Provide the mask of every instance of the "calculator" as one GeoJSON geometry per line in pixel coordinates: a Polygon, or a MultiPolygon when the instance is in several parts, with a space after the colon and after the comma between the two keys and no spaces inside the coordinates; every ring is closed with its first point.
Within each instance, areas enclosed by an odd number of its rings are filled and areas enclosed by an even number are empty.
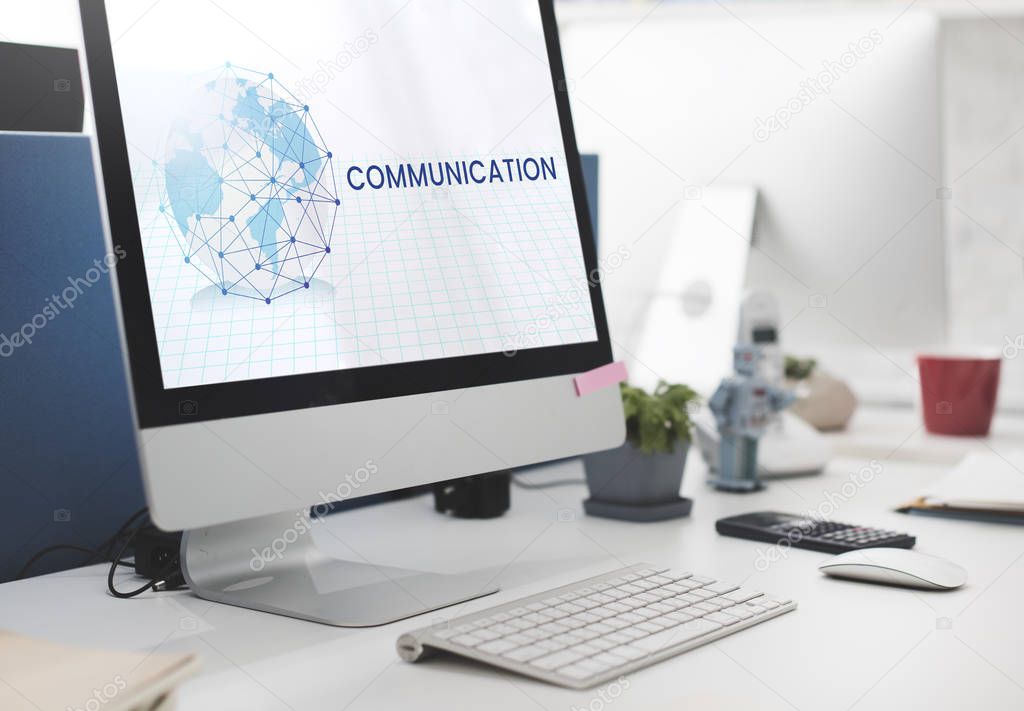
{"type": "Polygon", "coordinates": [[[913,548],[917,539],[910,535],[893,531],[776,512],[765,511],[724,518],[716,521],[716,530],[723,535],[836,554],[859,549],[879,547],[913,548]]]}

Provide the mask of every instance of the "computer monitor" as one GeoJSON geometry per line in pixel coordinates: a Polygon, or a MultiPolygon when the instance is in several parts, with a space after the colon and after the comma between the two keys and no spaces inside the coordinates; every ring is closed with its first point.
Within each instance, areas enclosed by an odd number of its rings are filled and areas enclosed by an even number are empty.
{"type": "Polygon", "coordinates": [[[330,560],[315,550],[304,510],[326,502],[609,448],[624,441],[624,427],[617,388],[577,397],[572,376],[610,362],[611,351],[551,0],[447,0],[416,4],[398,0],[215,3],[184,1],[143,7],[129,0],[80,0],[84,37],[111,241],[119,255],[116,282],[147,495],[155,522],[165,529],[185,529],[181,561],[192,590],[208,599],[340,625],[378,624],[490,592],[474,575],[421,575],[330,560]]]}

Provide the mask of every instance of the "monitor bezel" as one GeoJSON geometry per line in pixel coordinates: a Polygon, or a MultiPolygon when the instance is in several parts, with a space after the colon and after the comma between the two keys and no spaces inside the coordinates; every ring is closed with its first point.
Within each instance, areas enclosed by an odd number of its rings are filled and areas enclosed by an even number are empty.
{"type": "Polygon", "coordinates": [[[104,0],[80,0],[80,12],[111,243],[123,251],[115,269],[127,358],[139,427],[148,428],[254,415],[513,382],[582,372],[612,361],[612,351],[599,278],[597,253],[590,220],[552,0],[538,0],[584,259],[597,340],[583,343],[518,350],[514,354],[498,353],[473,355],[164,389],[155,326],[146,272],[104,0]]]}

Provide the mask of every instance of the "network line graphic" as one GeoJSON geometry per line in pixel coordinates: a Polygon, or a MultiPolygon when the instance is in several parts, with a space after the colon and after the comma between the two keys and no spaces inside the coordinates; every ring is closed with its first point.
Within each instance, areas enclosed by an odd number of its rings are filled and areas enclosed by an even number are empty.
{"type": "Polygon", "coordinates": [[[270,74],[227,63],[197,91],[196,98],[170,128],[163,172],[163,195],[159,209],[179,243],[184,262],[193,266],[225,295],[261,300],[268,304],[301,289],[309,289],[311,280],[331,251],[331,243],[341,203],[336,183],[332,152],[328,149],[307,104],[301,101],[270,74]]]}

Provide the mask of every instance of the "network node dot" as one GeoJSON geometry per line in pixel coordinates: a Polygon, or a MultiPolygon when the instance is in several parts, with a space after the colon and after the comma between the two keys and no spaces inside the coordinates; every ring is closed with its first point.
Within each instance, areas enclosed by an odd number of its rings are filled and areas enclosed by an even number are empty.
{"type": "Polygon", "coordinates": [[[330,151],[328,151],[327,154],[326,154],[329,159],[333,157],[333,153],[330,151]]]}
{"type": "Polygon", "coordinates": [[[186,264],[190,263],[190,259],[187,255],[184,259],[184,260],[186,264]]]}
{"type": "Polygon", "coordinates": [[[221,291],[222,295],[227,295],[228,292],[227,289],[223,289],[223,287],[221,291]]]}
{"type": "Polygon", "coordinates": [[[270,180],[270,184],[276,184],[276,177],[271,177],[270,180]]]}
{"type": "Polygon", "coordinates": [[[261,158],[261,151],[257,151],[255,155],[256,158],[261,158]]]}
{"type": "Polygon", "coordinates": [[[222,251],[218,253],[218,256],[222,259],[224,258],[224,254],[222,251]]]}
{"type": "Polygon", "coordinates": [[[274,74],[272,73],[268,73],[267,77],[272,80],[274,78],[274,74]]]}
{"type": "Polygon", "coordinates": [[[271,302],[271,300],[270,298],[266,298],[265,301],[268,306],[271,302]]]}
{"type": "Polygon", "coordinates": [[[310,285],[309,286],[309,282],[305,282],[304,284],[304,288],[308,289],[310,285]]]}
{"type": "Polygon", "coordinates": [[[255,194],[250,194],[250,197],[251,201],[255,201],[256,199],[256,198],[255,194]]]}
{"type": "Polygon", "coordinates": [[[255,269],[257,270],[261,270],[261,264],[257,263],[255,265],[255,269]]]}
{"type": "Polygon", "coordinates": [[[228,217],[230,223],[235,221],[235,217],[236,216],[232,215],[228,217]]]}
{"type": "Polygon", "coordinates": [[[162,205],[160,205],[159,208],[159,212],[163,213],[165,211],[165,207],[162,205]]]}
{"type": "Polygon", "coordinates": [[[302,200],[301,196],[297,196],[295,199],[295,200],[297,203],[301,203],[302,201],[302,200]]]}
{"type": "Polygon", "coordinates": [[[291,244],[296,242],[296,238],[294,235],[290,237],[291,244]]]}
{"type": "Polygon", "coordinates": [[[335,199],[334,203],[335,203],[336,207],[338,205],[340,205],[340,199],[335,199]]]}
{"type": "Polygon", "coordinates": [[[325,253],[329,254],[331,252],[331,248],[329,246],[325,248],[325,253]]]}
{"type": "Polygon", "coordinates": [[[308,105],[304,105],[303,109],[306,113],[307,112],[309,111],[309,107],[308,105]]]}

